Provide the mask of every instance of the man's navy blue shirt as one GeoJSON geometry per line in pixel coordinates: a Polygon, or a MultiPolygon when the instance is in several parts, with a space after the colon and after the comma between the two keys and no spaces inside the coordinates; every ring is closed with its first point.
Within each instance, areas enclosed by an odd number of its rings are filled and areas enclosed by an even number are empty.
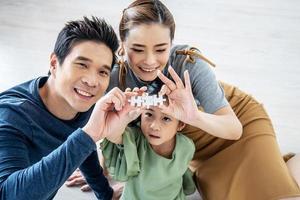
{"type": "Polygon", "coordinates": [[[19,85],[0,94],[0,200],[36,200],[53,199],[57,191],[64,183],[71,174],[79,167],[81,171],[84,175],[88,183],[94,191],[98,199],[111,199],[113,191],[104,175],[98,159],[95,142],[80,128],[86,124],[90,116],[92,109],[84,113],[79,113],[73,120],[61,120],[51,114],[43,103],[39,93],[39,88],[43,86],[47,81],[47,77],[41,77],[19,85]]]}

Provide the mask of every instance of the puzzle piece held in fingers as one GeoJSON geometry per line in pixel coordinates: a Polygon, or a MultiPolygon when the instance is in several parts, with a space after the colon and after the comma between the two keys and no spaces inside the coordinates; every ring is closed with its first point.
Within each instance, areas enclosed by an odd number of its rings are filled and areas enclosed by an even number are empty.
{"type": "Polygon", "coordinates": [[[163,105],[163,102],[167,100],[165,99],[164,99],[162,95],[148,95],[148,93],[145,94],[147,95],[139,96],[133,96],[128,100],[132,106],[140,107],[145,106],[148,110],[150,106],[156,106],[163,105]]]}

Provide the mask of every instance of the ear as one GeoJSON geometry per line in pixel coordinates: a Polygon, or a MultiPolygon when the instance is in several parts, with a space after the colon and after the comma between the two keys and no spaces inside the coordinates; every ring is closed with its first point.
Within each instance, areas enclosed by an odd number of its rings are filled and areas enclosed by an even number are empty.
{"type": "Polygon", "coordinates": [[[177,131],[182,131],[185,126],[186,126],[186,124],[180,121],[179,120],[178,128],[177,126],[177,131]]]}
{"type": "Polygon", "coordinates": [[[50,58],[50,72],[53,77],[57,76],[56,75],[56,72],[59,66],[58,66],[59,64],[57,56],[53,53],[51,53],[50,58]]]}

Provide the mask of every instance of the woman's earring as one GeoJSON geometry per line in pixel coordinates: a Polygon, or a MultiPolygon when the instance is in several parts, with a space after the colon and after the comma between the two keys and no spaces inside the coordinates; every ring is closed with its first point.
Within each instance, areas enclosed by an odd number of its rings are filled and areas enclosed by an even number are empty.
{"type": "Polygon", "coordinates": [[[124,60],[125,51],[123,46],[121,46],[118,51],[117,53],[119,57],[119,59],[118,63],[120,64],[124,64],[125,61],[124,60]]]}

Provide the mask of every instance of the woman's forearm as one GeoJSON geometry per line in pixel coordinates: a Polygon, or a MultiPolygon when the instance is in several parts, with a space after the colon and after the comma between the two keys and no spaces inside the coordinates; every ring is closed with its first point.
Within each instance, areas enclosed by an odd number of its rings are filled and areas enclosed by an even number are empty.
{"type": "Polygon", "coordinates": [[[219,110],[215,113],[213,114],[209,114],[201,111],[197,111],[194,116],[192,120],[189,124],[196,127],[201,129],[206,132],[214,136],[225,139],[232,140],[236,140],[240,138],[242,134],[242,126],[240,122],[237,118],[232,110],[229,106],[228,106],[219,110]]]}

